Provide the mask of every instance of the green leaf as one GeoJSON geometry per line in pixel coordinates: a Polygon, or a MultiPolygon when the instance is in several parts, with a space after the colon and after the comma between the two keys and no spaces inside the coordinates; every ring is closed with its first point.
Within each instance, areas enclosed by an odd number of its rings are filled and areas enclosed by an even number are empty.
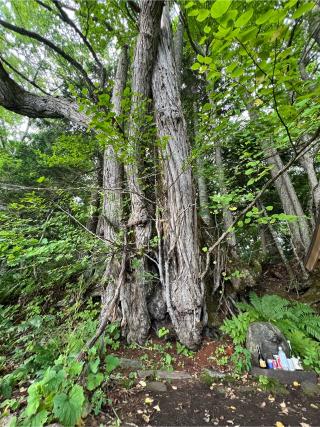
{"type": "Polygon", "coordinates": [[[210,33],[211,29],[211,27],[207,25],[204,27],[204,31],[206,34],[210,33]]]}
{"type": "Polygon", "coordinates": [[[270,206],[266,206],[266,210],[268,211],[272,211],[273,210],[273,206],[269,205],[270,206]]]}
{"type": "Polygon", "coordinates": [[[38,383],[33,383],[28,389],[28,397],[27,402],[26,415],[29,417],[36,413],[40,405],[42,395],[41,390],[41,385],[38,383]]]}
{"type": "Polygon", "coordinates": [[[114,370],[120,365],[120,361],[119,358],[113,355],[107,355],[105,359],[106,365],[106,370],[109,375],[113,370],[114,370]]]}
{"type": "Polygon", "coordinates": [[[216,0],[212,6],[210,12],[212,17],[214,18],[218,18],[225,14],[230,6],[232,2],[232,0],[216,0]]]}
{"type": "Polygon", "coordinates": [[[274,9],[270,9],[256,20],[256,23],[257,25],[261,25],[268,21],[272,15],[276,14],[276,11],[274,9]]]}
{"type": "Polygon", "coordinates": [[[191,66],[191,70],[195,70],[194,71],[199,69],[201,66],[201,64],[197,62],[195,63],[191,66]]]}
{"type": "Polygon", "coordinates": [[[29,427],[42,427],[46,422],[49,414],[48,411],[44,410],[41,410],[41,411],[31,417],[27,420],[28,424],[29,427]]]}
{"type": "Polygon", "coordinates": [[[192,17],[193,16],[197,16],[199,12],[199,10],[197,9],[193,9],[195,10],[191,10],[188,14],[188,16],[192,17]]]}
{"type": "Polygon", "coordinates": [[[90,371],[94,374],[96,374],[98,372],[98,368],[100,363],[100,358],[98,357],[94,360],[89,362],[90,371]]]}
{"type": "Polygon", "coordinates": [[[104,377],[102,373],[100,372],[95,374],[91,373],[88,376],[87,385],[87,389],[90,391],[92,391],[98,387],[103,381],[104,377]]]}
{"type": "Polygon", "coordinates": [[[238,28],[245,26],[248,23],[251,18],[253,14],[253,10],[252,8],[243,14],[241,15],[240,16],[237,20],[236,19],[235,26],[238,28]]]}
{"type": "Polygon", "coordinates": [[[82,411],[83,404],[85,399],[82,387],[78,385],[74,385],[68,395],[65,393],[61,393],[55,396],[53,402],[54,403],[53,410],[54,415],[63,425],[73,427],[80,420],[82,411]]]}
{"type": "Polygon", "coordinates": [[[203,57],[203,63],[207,64],[211,64],[212,62],[212,58],[207,56],[205,57],[203,57]]]}
{"type": "Polygon", "coordinates": [[[42,176],[40,177],[36,180],[36,182],[41,183],[45,181],[46,179],[46,177],[42,176]]]}
{"type": "Polygon", "coordinates": [[[301,17],[304,14],[312,9],[315,5],[315,3],[311,2],[313,3],[306,3],[302,5],[297,9],[293,15],[293,19],[297,19],[301,17]]]}
{"type": "Polygon", "coordinates": [[[194,1],[190,1],[186,4],[185,8],[187,9],[193,6],[195,3],[194,1]]]}
{"type": "Polygon", "coordinates": [[[198,22],[203,22],[208,17],[210,12],[209,11],[208,9],[200,9],[197,18],[196,18],[198,22]]]}

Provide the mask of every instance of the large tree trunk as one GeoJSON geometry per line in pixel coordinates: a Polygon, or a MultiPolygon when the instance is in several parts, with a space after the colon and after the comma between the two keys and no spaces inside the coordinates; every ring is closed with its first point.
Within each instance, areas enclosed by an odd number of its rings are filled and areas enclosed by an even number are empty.
{"type": "MultiPolygon", "coordinates": [[[[298,254],[303,257],[308,249],[310,242],[309,226],[301,205],[289,175],[286,171],[274,182],[285,214],[298,216],[298,221],[290,221],[289,225],[292,236],[292,239],[298,254]]],[[[264,143],[264,148],[266,155],[266,161],[271,167],[271,173],[272,177],[276,176],[284,166],[279,154],[275,148],[268,147],[264,143]]]]}
{"type": "Polygon", "coordinates": [[[146,297],[147,287],[150,282],[150,278],[146,254],[151,236],[152,228],[150,215],[146,206],[143,186],[139,178],[139,165],[141,161],[141,148],[139,142],[144,129],[146,115],[148,111],[148,101],[151,89],[151,79],[157,46],[160,27],[160,21],[163,5],[163,1],[144,0],[140,1],[139,30],[135,51],[132,80],[132,103],[128,134],[129,147],[135,160],[126,165],[126,172],[131,201],[131,214],[128,225],[134,229],[136,254],[132,266],[133,274],[122,291],[121,300],[124,314],[123,323],[126,333],[128,342],[134,342],[143,343],[148,335],[150,324],[150,319],[148,311],[146,297]]]}
{"type": "Polygon", "coordinates": [[[174,327],[180,341],[190,348],[195,348],[200,343],[203,324],[204,289],[199,277],[199,248],[196,212],[196,202],[191,169],[187,163],[190,151],[187,135],[186,124],[182,110],[178,85],[177,72],[173,55],[172,36],[167,7],[162,17],[160,42],[152,82],[152,86],[158,134],[160,138],[167,138],[166,146],[162,152],[163,174],[163,189],[166,205],[162,207],[163,251],[163,277],[168,311],[174,327]]]}
{"type": "MultiPolygon", "coordinates": [[[[110,253],[106,261],[105,272],[102,281],[102,291],[101,296],[102,306],[101,319],[103,319],[112,301],[113,301],[121,268],[121,261],[119,258],[120,254],[111,254],[115,250],[117,237],[120,238],[120,232],[121,222],[123,215],[122,197],[123,175],[123,165],[118,161],[113,145],[107,145],[104,150],[103,169],[103,203],[102,218],[103,236],[109,245],[110,253]]],[[[113,90],[112,99],[112,109],[116,116],[120,116],[122,111],[121,102],[127,79],[128,65],[128,49],[125,45],[121,51],[118,61],[113,90]]],[[[120,318],[119,307],[115,303],[115,309],[108,320],[114,320],[120,318]]]]}

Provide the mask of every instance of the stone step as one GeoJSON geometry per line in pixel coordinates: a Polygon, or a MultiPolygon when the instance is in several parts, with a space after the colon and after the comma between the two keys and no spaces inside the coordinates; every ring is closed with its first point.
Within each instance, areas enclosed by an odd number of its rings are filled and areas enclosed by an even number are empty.
{"type": "Polygon", "coordinates": [[[136,372],[139,378],[144,378],[153,377],[161,379],[172,380],[183,380],[190,379],[192,378],[191,374],[188,373],[184,371],[174,371],[154,370],[141,370],[136,372]]]}
{"type": "Polygon", "coordinates": [[[281,384],[291,384],[295,381],[298,381],[300,383],[306,382],[314,384],[317,384],[317,374],[312,371],[288,371],[277,369],[262,369],[257,367],[253,367],[250,373],[254,376],[259,376],[261,375],[278,380],[281,384]]]}

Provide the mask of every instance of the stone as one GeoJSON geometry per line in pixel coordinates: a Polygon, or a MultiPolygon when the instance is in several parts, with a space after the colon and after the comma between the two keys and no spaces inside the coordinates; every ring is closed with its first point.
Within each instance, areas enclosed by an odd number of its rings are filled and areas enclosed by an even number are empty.
{"type": "Polygon", "coordinates": [[[222,372],[215,370],[206,368],[202,371],[204,375],[208,375],[210,377],[214,379],[220,379],[225,378],[226,374],[222,372]]]}
{"type": "Polygon", "coordinates": [[[158,381],[151,381],[147,383],[146,390],[156,392],[165,392],[167,391],[167,387],[166,384],[163,383],[158,381]]]}
{"type": "Polygon", "coordinates": [[[250,325],[247,333],[246,342],[246,347],[250,352],[252,356],[252,362],[253,366],[258,366],[258,357],[257,346],[260,346],[262,353],[264,357],[272,359],[274,354],[278,354],[278,347],[281,346],[286,355],[289,355],[290,351],[288,344],[285,338],[279,329],[275,326],[270,323],[266,322],[255,322],[250,325]]]}
{"type": "Polygon", "coordinates": [[[139,370],[137,373],[138,377],[141,378],[155,377],[156,378],[168,380],[182,380],[191,379],[192,377],[190,374],[184,371],[172,371],[150,370],[139,370]]]}
{"type": "Polygon", "coordinates": [[[138,378],[144,378],[142,379],[150,378],[154,378],[156,375],[156,370],[138,370],[137,373],[138,378]]]}
{"type": "Polygon", "coordinates": [[[163,379],[177,380],[181,380],[190,379],[193,377],[190,374],[184,371],[156,371],[156,377],[163,379]]]}
{"type": "Polygon", "coordinates": [[[314,383],[315,382],[310,382],[309,380],[307,381],[302,382],[301,386],[304,393],[309,396],[320,396],[320,387],[319,385],[314,383]]]}
{"type": "Polygon", "coordinates": [[[295,381],[299,382],[303,386],[307,383],[312,384],[312,385],[317,384],[317,376],[315,372],[311,371],[288,371],[277,369],[262,369],[257,367],[253,367],[251,371],[252,375],[257,377],[261,375],[278,380],[282,384],[291,384],[295,381]]]}
{"type": "Polygon", "coordinates": [[[143,366],[142,362],[136,359],[134,359],[120,358],[120,367],[126,369],[141,369],[143,366]]]}

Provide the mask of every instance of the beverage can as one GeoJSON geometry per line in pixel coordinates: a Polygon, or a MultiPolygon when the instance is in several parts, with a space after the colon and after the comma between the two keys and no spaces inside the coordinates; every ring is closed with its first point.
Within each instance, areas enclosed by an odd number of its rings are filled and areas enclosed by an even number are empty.
{"type": "Polygon", "coordinates": [[[267,359],[267,368],[269,369],[273,369],[273,360],[271,359],[267,359]]]}
{"type": "Polygon", "coordinates": [[[283,369],[279,355],[274,355],[274,358],[276,362],[276,369],[283,369]]]}

